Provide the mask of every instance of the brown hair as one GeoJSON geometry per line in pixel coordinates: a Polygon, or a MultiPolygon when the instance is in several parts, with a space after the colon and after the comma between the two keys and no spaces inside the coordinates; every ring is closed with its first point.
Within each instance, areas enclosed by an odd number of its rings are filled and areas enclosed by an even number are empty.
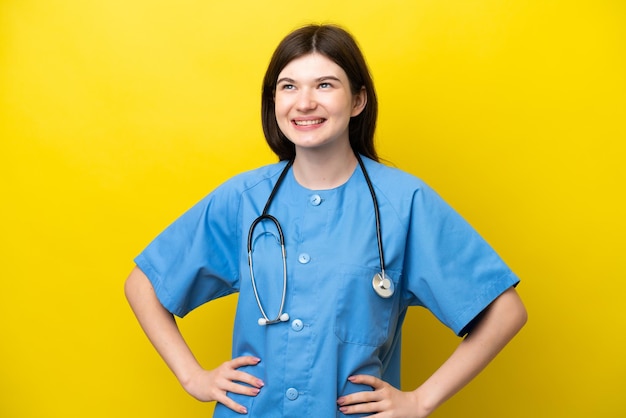
{"type": "Polygon", "coordinates": [[[364,87],[368,98],[366,106],[360,114],[352,118],[349,123],[349,137],[351,146],[353,150],[374,160],[379,161],[374,145],[374,135],[377,119],[378,105],[374,85],[364,58],[354,38],[346,30],[334,25],[308,25],[292,32],[283,39],[275,50],[270,62],[263,81],[262,94],[262,124],[267,143],[280,160],[289,160],[295,158],[295,146],[280,130],[276,121],[274,99],[278,75],[292,60],[311,53],[318,53],[325,56],[337,64],[345,71],[350,82],[350,86],[353,94],[357,94],[364,87]]]}

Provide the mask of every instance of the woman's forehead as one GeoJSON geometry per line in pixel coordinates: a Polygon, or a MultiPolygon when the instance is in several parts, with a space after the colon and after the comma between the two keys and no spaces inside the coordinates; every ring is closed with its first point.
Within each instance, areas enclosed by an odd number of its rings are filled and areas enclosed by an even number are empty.
{"type": "Polygon", "coordinates": [[[316,80],[323,77],[334,77],[340,79],[348,79],[345,71],[337,64],[323,54],[315,53],[310,53],[294,59],[285,66],[278,75],[277,80],[285,78],[296,81],[316,80]]]}

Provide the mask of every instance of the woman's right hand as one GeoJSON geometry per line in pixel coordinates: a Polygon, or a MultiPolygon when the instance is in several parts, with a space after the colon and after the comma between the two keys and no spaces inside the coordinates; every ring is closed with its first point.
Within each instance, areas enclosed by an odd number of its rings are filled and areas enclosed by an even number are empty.
{"type": "Polygon", "coordinates": [[[186,382],[181,382],[185,390],[192,396],[199,400],[204,402],[215,401],[220,403],[236,412],[243,414],[247,413],[247,409],[227,396],[227,392],[250,396],[257,396],[264,384],[264,382],[256,377],[244,372],[237,370],[244,366],[252,366],[256,365],[261,361],[259,358],[251,356],[242,356],[229,361],[225,362],[218,367],[212,370],[207,370],[201,369],[190,376],[186,382]]]}
{"type": "Polygon", "coordinates": [[[202,401],[216,401],[239,413],[247,413],[246,408],[238,404],[227,396],[227,392],[251,396],[256,396],[264,384],[261,380],[238,369],[244,366],[253,366],[259,363],[261,359],[251,356],[242,356],[226,362],[213,370],[203,370],[183,338],[172,314],[163,307],[158,299],[151,283],[147,277],[139,268],[134,267],[125,283],[125,293],[131,307],[144,331],[158,352],[189,394],[202,401]]]}

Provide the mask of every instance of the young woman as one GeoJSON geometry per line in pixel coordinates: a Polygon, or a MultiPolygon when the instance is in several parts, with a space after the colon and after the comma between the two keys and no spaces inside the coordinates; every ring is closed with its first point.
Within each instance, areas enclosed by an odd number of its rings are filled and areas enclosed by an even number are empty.
{"type": "Polygon", "coordinates": [[[217,188],[159,235],[135,260],[137,265],[126,281],[126,295],[145,333],[188,393],[202,401],[217,401],[215,417],[228,417],[246,413],[256,417],[329,417],[334,416],[425,417],[476,376],[523,326],[527,313],[514,288],[519,281],[488,244],[428,186],[413,176],[379,163],[373,141],[377,112],[376,93],[363,56],[353,38],[343,29],[329,25],[311,25],[292,32],[280,43],[271,60],[263,83],[262,120],[266,140],[281,161],[237,176],[217,188]],[[413,391],[400,391],[400,334],[406,309],[413,304],[427,308],[458,335],[465,337],[450,358],[426,381],[413,391]],[[172,315],[182,316],[203,303],[238,291],[239,297],[233,336],[233,358],[210,371],[202,368],[181,336],[172,315]]]}

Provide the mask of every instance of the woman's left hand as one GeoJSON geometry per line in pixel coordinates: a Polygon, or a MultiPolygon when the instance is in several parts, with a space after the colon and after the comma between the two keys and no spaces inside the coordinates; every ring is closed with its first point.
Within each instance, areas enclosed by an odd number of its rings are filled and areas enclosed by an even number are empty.
{"type": "Polygon", "coordinates": [[[423,383],[414,392],[403,392],[375,377],[364,375],[356,375],[349,378],[349,382],[371,386],[375,390],[355,393],[340,397],[337,401],[340,411],[345,414],[365,413],[378,418],[427,417],[440,405],[468,384],[502,349],[521,328],[527,320],[527,314],[519,296],[513,287],[503,293],[484,311],[480,320],[463,340],[451,356],[423,383]]]}
{"type": "Polygon", "coordinates": [[[428,415],[420,415],[420,409],[418,400],[415,392],[402,392],[386,382],[373,376],[365,375],[355,375],[347,379],[352,383],[370,386],[375,390],[355,393],[341,397],[337,401],[340,410],[344,415],[365,413],[378,418],[423,418],[428,415]]]}

